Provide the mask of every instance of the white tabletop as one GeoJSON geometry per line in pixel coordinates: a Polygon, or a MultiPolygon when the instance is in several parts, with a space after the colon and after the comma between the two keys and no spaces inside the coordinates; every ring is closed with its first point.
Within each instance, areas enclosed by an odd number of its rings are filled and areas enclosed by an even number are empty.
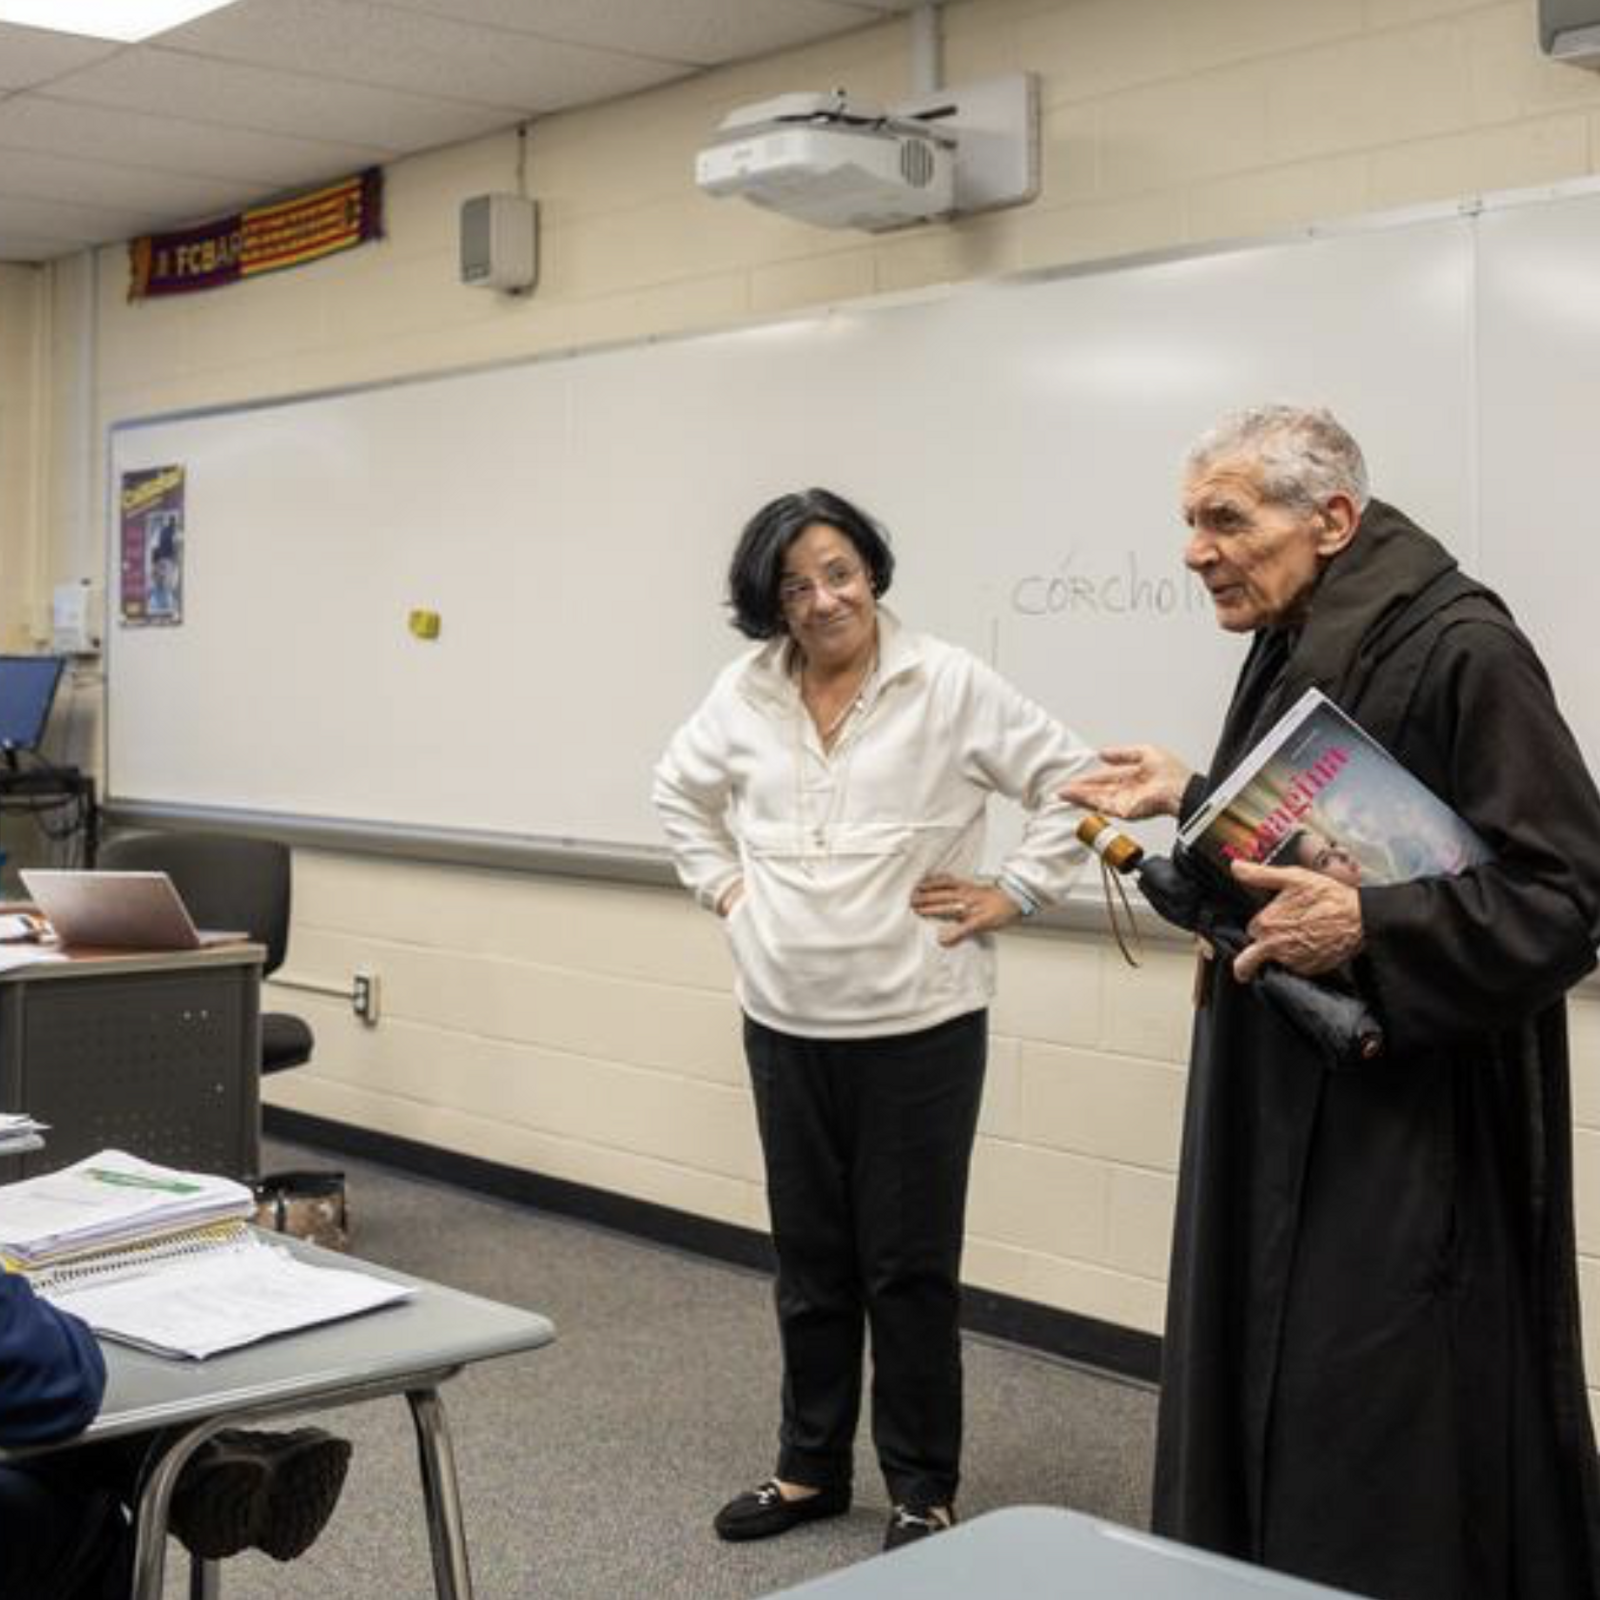
{"type": "Polygon", "coordinates": [[[1058,1508],[1018,1507],[991,1512],[953,1530],[783,1592],[791,1600],[972,1600],[976,1596],[1004,1596],[1006,1600],[1255,1600],[1331,1600],[1343,1593],[1058,1508]]]}

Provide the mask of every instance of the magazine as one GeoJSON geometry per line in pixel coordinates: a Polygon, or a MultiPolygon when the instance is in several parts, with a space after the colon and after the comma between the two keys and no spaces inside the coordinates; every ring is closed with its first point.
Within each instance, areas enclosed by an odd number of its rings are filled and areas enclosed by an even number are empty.
{"type": "Polygon", "coordinates": [[[1378,886],[1459,872],[1491,855],[1473,829],[1322,693],[1311,688],[1212,793],[1179,832],[1179,844],[1214,873],[1230,879],[1231,860],[1311,868],[1353,886],[1378,886]]]}

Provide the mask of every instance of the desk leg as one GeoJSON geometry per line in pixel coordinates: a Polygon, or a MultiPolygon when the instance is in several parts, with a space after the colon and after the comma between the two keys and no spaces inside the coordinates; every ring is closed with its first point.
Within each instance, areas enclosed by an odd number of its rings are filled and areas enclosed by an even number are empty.
{"type": "Polygon", "coordinates": [[[461,1513],[458,1484],[447,1420],[436,1388],[407,1391],[416,1432],[438,1600],[472,1600],[473,1591],[461,1513]]]}
{"type": "Polygon", "coordinates": [[[219,1563],[191,1556],[189,1592],[188,1600],[221,1600],[221,1571],[219,1563]]]}
{"type": "MultiPolygon", "coordinates": [[[[134,1600],[161,1600],[164,1578],[168,1520],[172,1491],[179,1475],[197,1447],[221,1427],[221,1421],[212,1418],[181,1435],[154,1463],[140,1494],[135,1518],[136,1546],[132,1594],[134,1600]]],[[[216,1595],[216,1571],[214,1563],[199,1563],[212,1571],[210,1590],[191,1587],[191,1595],[216,1595]]],[[[205,1583],[203,1575],[195,1581],[205,1583]]]]}

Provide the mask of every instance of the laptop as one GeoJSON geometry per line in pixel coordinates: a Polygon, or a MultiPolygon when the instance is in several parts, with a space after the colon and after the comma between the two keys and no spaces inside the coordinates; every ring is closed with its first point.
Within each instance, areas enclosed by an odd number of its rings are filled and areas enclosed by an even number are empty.
{"type": "Polygon", "coordinates": [[[189,950],[248,939],[243,931],[198,931],[167,873],[158,871],[122,871],[23,869],[19,875],[27,894],[49,922],[60,944],[67,947],[129,948],[154,951],[189,950]]]}

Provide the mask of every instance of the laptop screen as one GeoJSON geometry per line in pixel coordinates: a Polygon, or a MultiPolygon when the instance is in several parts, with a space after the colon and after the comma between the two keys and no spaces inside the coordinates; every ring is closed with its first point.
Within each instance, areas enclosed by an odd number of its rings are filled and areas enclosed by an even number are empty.
{"type": "Polygon", "coordinates": [[[65,662],[60,656],[0,656],[0,748],[34,751],[42,739],[65,662]]]}

